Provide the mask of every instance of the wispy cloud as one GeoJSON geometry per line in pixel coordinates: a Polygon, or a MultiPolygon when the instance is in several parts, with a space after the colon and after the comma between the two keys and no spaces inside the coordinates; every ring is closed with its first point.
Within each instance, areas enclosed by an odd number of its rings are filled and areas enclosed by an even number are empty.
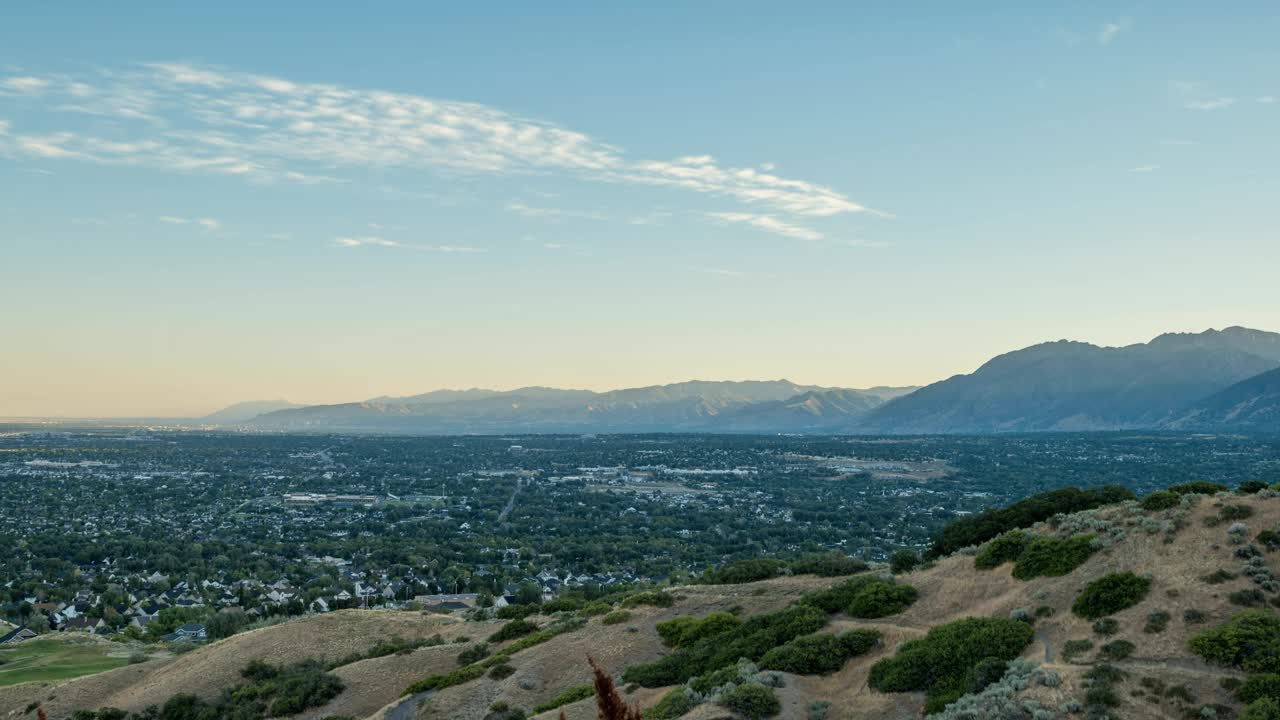
{"type": "Polygon", "coordinates": [[[1129,168],[1127,172],[1136,173],[1149,173],[1159,169],[1159,165],[1140,165],[1129,168]]]}
{"type": "Polygon", "coordinates": [[[797,216],[828,216],[869,211],[865,206],[820,183],[774,175],[768,162],[757,167],[724,165],[708,154],[688,154],[672,160],[633,158],[618,147],[573,130],[483,105],[394,92],[312,83],[183,63],[159,63],[74,75],[23,74],[0,79],[0,94],[53,112],[103,118],[103,122],[68,122],[65,127],[0,135],[0,150],[45,158],[72,159],[103,164],[145,166],[176,172],[221,174],[261,182],[286,182],[310,185],[343,182],[343,170],[398,169],[481,174],[560,174],[584,181],[667,187],[724,198],[797,216]]]}
{"type": "Polygon", "coordinates": [[[342,248],[372,247],[397,248],[445,253],[484,253],[485,249],[476,247],[445,245],[429,245],[405,243],[376,236],[342,236],[335,238],[333,245],[342,248]]]}
{"type": "Polygon", "coordinates": [[[1218,97],[1204,100],[1195,100],[1186,102],[1184,106],[1189,109],[1206,111],[1222,109],[1234,105],[1237,101],[1232,97],[1218,97]]]}
{"type": "Polygon", "coordinates": [[[1230,107],[1236,103],[1236,98],[1213,92],[1204,83],[1193,81],[1178,81],[1171,83],[1172,91],[1181,101],[1183,107],[1194,110],[1209,111],[1230,107]]]}
{"type": "Polygon", "coordinates": [[[1123,18],[1116,21],[1105,23],[1100,30],[1097,36],[1098,43],[1104,45],[1109,45],[1117,36],[1126,31],[1131,27],[1131,23],[1127,18],[1123,18]]]}
{"type": "Polygon", "coordinates": [[[28,76],[16,76],[5,79],[3,82],[0,82],[0,86],[7,90],[20,93],[34,93],[43,90],[50,83],[46,80],[41,78],[28,76]]]}
{"type": "Polygon", "coordinates": [[[1272,104],[1277,102],[1277,97],[1270,95],[1263,95],[1256,98],[1256,102],[1263,104],[1272,104]]]}
{"type": "Polygon", "coordinates": [[[747,273],[735,270],[723,268],[697,268],[696,271],[701,273],[738,278],[745,277],[747,273]]]}
{"type": "Polygon", "coordinates": [[[707,217],[721,224],[745,224],[758,229],[787,237],[804,240],[821,240],[825,236],[820,232],[813,229],[785,222],[772,215],[735,212],[714,212],[707,213],[707,217]]]}
{"type": "Polygon", "coordinates": [[[162,215],[156,219],[162,223],[178,225],[196,225],[208,231],[216,231],[221,228],[221,224],[218,220],[206,217],[200,218],[187,218],[178,216],[162,215]]]}
{"type": "Polygon", "coordinates": [[[529,218],[574,218],[606,221],[616,219],[611,215],[602,211],[588,210],[579,210],[542,206],[535,206],[520,202],[507,203],[506,210],[529,218]]]}
{"type": "Polygon", "coordinates": [[[1165,146],[1190,146],[1197,145],[1200,144],[1196,141],[1180,139],[1156,139],[1153,144],[1165,146]]]}

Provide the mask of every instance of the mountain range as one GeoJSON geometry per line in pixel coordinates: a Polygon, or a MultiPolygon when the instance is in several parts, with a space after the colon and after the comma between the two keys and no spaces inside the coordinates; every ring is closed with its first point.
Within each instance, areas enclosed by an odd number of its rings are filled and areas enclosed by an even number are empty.
{"type": "Polygon", "coordinates": [[[284,402],[242,403],[202,419],[202,423],[278,431],[387,432],[429,434],[476,433],[693,432],[935,434],[1152,429],[1211,431],[1280,431],[1280,334],[1238,327],[1160,336],[1149,342],[1116,348],[1064,340],[1039,344],[993,358],[974,371],[922,387],[833,388],[798,384],[788,381],[695,381],[601,392],[535,387],[512,390],[441,390],[405,397],[380,397],[353,403],[299,406],[284,402]]]}

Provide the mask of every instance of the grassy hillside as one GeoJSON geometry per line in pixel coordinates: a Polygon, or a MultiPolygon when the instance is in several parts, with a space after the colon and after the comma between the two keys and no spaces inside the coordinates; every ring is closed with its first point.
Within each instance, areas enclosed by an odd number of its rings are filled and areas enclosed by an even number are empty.
{"type": "Polygon", "coordinates": [[[582,616],[573,610],[530,618],[540,631],[488,645],[489,654],[460,665],[459,655],[503,627],[503,621],[464,622],[412,613],[345,611],[246,633],[171,660],[145,663],[45,687],[29,684],[0,688],[0,713],[22,713],[29,702],[43,700],[55,720],[77,709],[109,705],[136,712],[181,691],[211,697],[238,682],[239,669],[252,658],[281,664],[311,658],[332,662],[388,637],[471,639],[347,664],[333,670],[347,688],[331,701],[298,717],[348,716],[398,720],[514,718],[513,709],[551,708],[531,717],[556,719],[558,697],[569,720],[595,718],[595,707],[574,690],[591,683],[588,654],[619,680],[627,699],[648,709],[649,717],[724,718],[736,702],[740,717],[753,717],[742,687],[760,685],[776,700],[775,718],[919,718],[927,708],[949,718],[1228,718],[1269,686],[1260,673],[1280,657],[1280,629],[1277,607],[1280,498],[1269,490],[1254,495],[1173,493],[1062,515],[935,560],[887,582],[880,568],[847,578],[785,576],[748,584],[675,587],[668,598],[646,598],[582,616]],[[1276,656],[1250,655],[1232,642],[1254,630],[1249,649],[1275,643],[1276,656]],[[738,665],[739,653],[752,656],[755,665],[738,665]]]}

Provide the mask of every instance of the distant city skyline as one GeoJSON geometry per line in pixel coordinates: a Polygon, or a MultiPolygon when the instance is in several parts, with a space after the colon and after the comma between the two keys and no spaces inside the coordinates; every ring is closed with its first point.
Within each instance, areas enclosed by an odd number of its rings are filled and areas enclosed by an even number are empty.
{"type": "Polygon", "coordinates": [[[0,33],[0,416],[198,416],[238,401],[273,399],[324,404],[450,388],[546,386],[603,390],[692,380],[780,380],[828,386],[922,385],[972,370],[992,356],[1044,341],[1069,339],[1114,346],[1231,325],[1280,330],[1280,223],[1274,201],[1280,194],[1280,14],[1271,3],[1236,4],[1229,15],[1193,2],[1050,8],[991,2],[975,10],[937,2],[910,7],[702,3],[612,7],[583,3],[478,9],[398,3],[369,8],[232,2],[206,7],[154,4],[16,7],[0,33]]]}

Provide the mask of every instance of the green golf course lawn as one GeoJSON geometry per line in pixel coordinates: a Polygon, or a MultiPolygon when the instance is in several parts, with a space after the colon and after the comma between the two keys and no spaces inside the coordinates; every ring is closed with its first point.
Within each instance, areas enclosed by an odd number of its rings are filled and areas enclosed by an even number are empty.
{"type": "Polygon", "coordinates": [[[97,642],[56,638],[40,638],[0,649],[0,687],[30,681],[58,681],[108,670],[128,664],[127,657],[108,657],[109,646],[97,642]]]}

